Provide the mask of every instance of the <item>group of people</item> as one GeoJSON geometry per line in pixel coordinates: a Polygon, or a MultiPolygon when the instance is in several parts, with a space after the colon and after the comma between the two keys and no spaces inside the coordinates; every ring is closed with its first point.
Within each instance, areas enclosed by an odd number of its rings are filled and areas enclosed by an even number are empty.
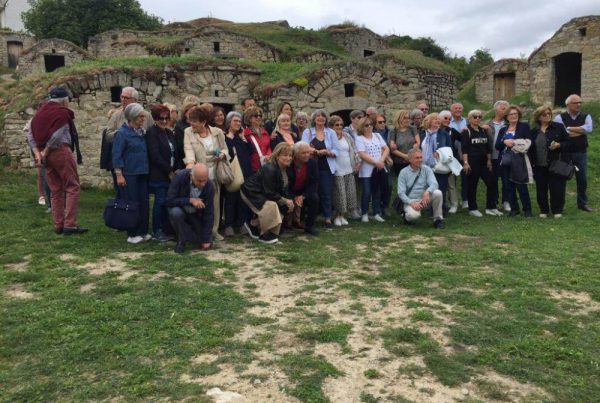
{"type": "MultiPolygon", "coordinates": [[[[349,116],[350,124],[345,126],[342,118],[319,108],[310,114],[295,112],[288,102],[280,103],[273,120],[263,121],[263,111],[252,98],[243,100],[241,112],[229,112],[190,96],[184,99],[181,112],[173,104],[153,104],[148,112],[138,102],[138,92],[132,87],[122,88],[121,106],[111,112],[108,126],[103,133],[101,167],[111,172],[117,196],[140,204],[140,219],[135,228],[128,230],[128,242],[137,243],[152,239],[160,241],[176,240],[175,252],[183,252],[187,243],[200,244],[203,249],[238,232],[268,244],[276,243],[281,231],[299,229],[312,236],[318,236],[317,217],[321,215],[325,228],[348,225],[350,219],[383,222],[391,206],[403,214],[405,223],[412,225],[424,212],[431,215],[435,228],[444,228],[444,216],[458,212],[459,189],[464,206],[472,217],[483,217],[476,200],[479,178],[486,186],[485,214],[500,217],[502,208],[511,215],[533,216],[527,185],[535,181],[540,217],[561,217],[565,202],[566,177],[555,169],[555,161],[574,162],[577,168],[577,204],[580,209],[591,212],[586,195],[587,136],[592,130],[591,116],[581,114],[581,97],[572,94],[566,101],[567,111],[554,117],[550,106],[539,107],[533,114],[534,130],[522,120],[522,109],[505,101],[495,102],[493,119],[482,123],[483,113],[474,109],[463,118],[463,106],[458,103],[439,113],[430,113],[427,103],[419,103],[414,110],[399,110],[394,115],[392,125],[388,127],[385,115],[372,108],[352,111],[349,116]],[[223,171],[234,167],[241,186],[233,187],[222,181],[223,171]],[[150,194],[154,194],[154,203],[150,214],[150,194]],[[395,176],[397,196],[392,198],[395,176]],[[148,229],[152,215],[152,236],[148,229]]],[[[39,135],[41,115],[48,118],[45,103],[32,119],[29,140],[37,162],[44,162],[52,196],[52,209],[57,233],[85,233],[73,218],[74,187],[68,179],[76,176],[76,166],[71,153],[75,175],[55,171],[52,154],[69,154],[76,147],[77,137],[71,114],[66,124],[43,127],[44,136],[39,135]]],[[[68,97],[63,89],[54,89],[47,104],[64,102],[61,106],[67,111],[68,97]]]]}

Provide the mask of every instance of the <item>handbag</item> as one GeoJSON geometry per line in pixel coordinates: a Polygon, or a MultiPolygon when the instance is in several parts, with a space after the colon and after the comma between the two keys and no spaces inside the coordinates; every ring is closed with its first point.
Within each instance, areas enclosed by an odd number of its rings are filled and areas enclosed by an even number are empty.
{"type": "Polygon", "coordinates": [[[564,178],[568,180],[572,179],[575,173],[575,168],[572,162],[570,161],[567,162],[560,159],[554,160],[550,163],[548,168],[548,172],[556,176],[564,178]]]}
{"type": "Polygon", "coordinates": [[[502,166],[510,166],[512,161],[513,153],[513,151],[511,150],[505,150],[502,156],[500,164],[502,166]]]}
{"type": "MultiPolygon", "coordinates": [[[[131,230],[138,226],[140,217],[139,206],[139,202],[128,200],[126,195],[124,199],[109,199],[106,204],[103,214],[103,218],[106,226],[118,230],[131,230]]],[[[127,194],[124,190],[121,193],[127,194]]]]}
{"type": "Polygon", "coordinates": [[[230,164],[227,158],[218,161],[215,168],[215,174],[217,182],[222,185],[226,186],[230,184],[234,181],[234,175],[230,164]]]}
{"type": "Polygon", "coordinates": [[[234,178],[232,182],[228,185],[225,185],[226,190],[231,193],[239,190],[241,186],[244,182],[244,178],[242,170],[238,159],[236,154],[230,164],[231,168],[234,178]]]}

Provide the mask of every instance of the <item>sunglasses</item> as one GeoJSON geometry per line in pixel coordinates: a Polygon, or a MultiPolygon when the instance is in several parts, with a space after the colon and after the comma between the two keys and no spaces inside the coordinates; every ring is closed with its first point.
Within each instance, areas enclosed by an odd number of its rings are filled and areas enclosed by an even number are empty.
{"type": "Polygon", "coordinates": [[[263,115],[261,114],[256,114],[254,115],[253,116],[253,117],[258,118],[262,118],[263,115]]]}
{"type": "Polygon", "coordinates": [[[160,117],[156,120],[163,121],[168,121],[171,119],[168,117],[162,116],[160,117]]]}
{"type": "Polygon", "coordinates": [[[387,122],[383,121],[377,121],[377,124],[384,124],[387,122]]]}
{"type": "Polygon", "coordinates": [[[477,116],[472,116],[473,119],[480,119],[483,117],[480,115],[475,115],[477,116]]]}
{"type": "Polygon", "coordinates": [[[370,124],[366,124],[365,123],[364,128],[370,128],[373,126],[370,124]]]}

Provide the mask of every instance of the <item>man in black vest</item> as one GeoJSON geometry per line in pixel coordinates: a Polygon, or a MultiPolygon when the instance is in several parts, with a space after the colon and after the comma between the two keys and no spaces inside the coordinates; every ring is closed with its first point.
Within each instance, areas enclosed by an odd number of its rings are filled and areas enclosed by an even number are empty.
{"type": "Polygon", "coordinates": [[[572,160],[579,170],[576,173],[577,195],[577,205],[579,209],[588,212],[594,211],[588,204],[587,193],[587,153],[588,141],[587,136],[593,129],[592,117],[581,113],[582,100],[577,94],[572,94],[565,101],[567,111],[556,116],[554,121],[563,124],[568,132],[573,145],[572,160]]]}

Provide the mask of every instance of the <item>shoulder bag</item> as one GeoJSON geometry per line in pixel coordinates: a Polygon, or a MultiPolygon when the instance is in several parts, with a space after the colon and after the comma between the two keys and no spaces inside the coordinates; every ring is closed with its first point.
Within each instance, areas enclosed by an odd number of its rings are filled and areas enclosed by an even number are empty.
{"type": "Polygon", "coordinates": [[[559,154],[559,159],[551,161],[549,165],[548,170],[552,175],[564,178],[568,180],[572,179],[575,173],[575,168],[571,160],[565,161],[561,159],[561,154],[559,154]]]}
{"type": "Polygon", "coordinates": [[[118,230],[133,230],[138,224],[140,215],[139,212],[139,202],[131,201],[127,198],[126,188],[122,188],[120,193],[124,195],[124,198],[113,199],[109,199],[106,204],[103,214],[103,218],[106,226],[118,230]]]}
{"type": "Polygon", "coordinates": [[[235,154],[230,164],[234,179],[231,183],[225,186],[226,190],[231,193],[238,191],[241,187],[244,182],[243,172],[239,163],[237,153],[235,153],[235,149],[233,147],[233,151],[235,154]]]}

